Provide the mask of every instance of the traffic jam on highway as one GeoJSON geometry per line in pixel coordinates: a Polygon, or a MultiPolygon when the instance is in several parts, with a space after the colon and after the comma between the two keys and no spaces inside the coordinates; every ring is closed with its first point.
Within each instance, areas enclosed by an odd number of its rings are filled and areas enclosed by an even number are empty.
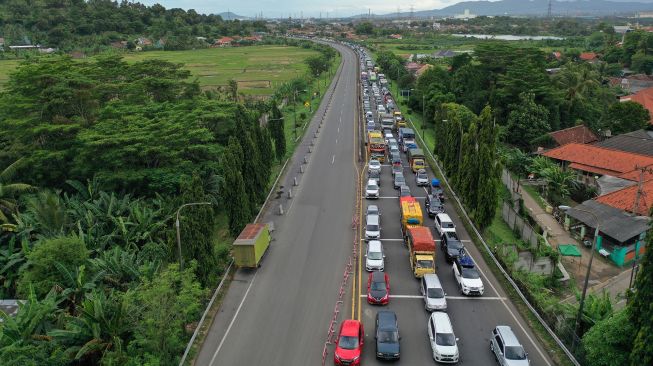
{"type": "MultiPolygon", "coordinates": [[[[430,171],[423,151],[418,147],[415,131],[410,127],[389,90],[388,81],[364,49],[354,46],[360,61],[360,81],[364,129],[363,138],[368,159],[363,176],[363,193],[365,201],[362,223],[361,259],[364,270],[359,273],[357,296],[358,314],[341,322],[335,345],[334,360],[336,365],[374,364],[379,360],[401,360],[406,364],[415,364],[428,357],[439,363],[457,363],[465,358],[458,346],[467,340],[459,338],[458,319],[466,316],[461,310],[463,301],[487,297],[484,282],[475,263],[464,246],[467,241],[460,237],[454,222],[445,209],[445,195],[440,183],[430,171]],[[419,358],[411,353],[421,353],[419,358]]],[[[511,327],[500,323],[493,324],[492,328],[465,332],[467,336],[474,333],[485,345],[484,349],[477,349],[479,340],[472,342],[474,350],[467,346],[466,352],[486,352],[489,360],[491,352],[500,365],[529,365],[528,353],[511,327]]],[[[484,307],[484,301],[476,301],[473,306],[484,307]]],[[[474,361],[471,356],[466,364],[482,364],[474,361]]]]}

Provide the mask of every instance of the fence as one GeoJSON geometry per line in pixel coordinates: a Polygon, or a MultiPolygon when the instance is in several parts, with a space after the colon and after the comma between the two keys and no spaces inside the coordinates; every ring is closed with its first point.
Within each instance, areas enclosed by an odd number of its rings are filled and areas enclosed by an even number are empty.
{"type": "Polygon", "coordinates": [[[519,215],[511,206],[508,202],[504,202],[502,208],[502,218],[514,232],[518,234],[521,238],[533,248],[538,248],[540,238],[541,237],[533,227],[521,217],[519,215]]]}

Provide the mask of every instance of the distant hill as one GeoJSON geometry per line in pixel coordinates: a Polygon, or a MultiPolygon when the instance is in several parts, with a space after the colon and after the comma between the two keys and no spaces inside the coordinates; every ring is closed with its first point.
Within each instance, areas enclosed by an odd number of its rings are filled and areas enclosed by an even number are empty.
{"type": "MultiPolygon", "coordinates": [[[[502,0],[500,1],[465,1],[440,9],[413,12],[413,16],[422,18],[452,16],[463,13],[468,8],[471,14],[488,16],[509,15],[543,16],[547,14],[549,0],[502,0]]],[[[573,1],[552,1],[552,14],[559,16],[594,16],[624,14],[633,14],[640,11],[653,11],[653,2],[637,2],[625,0],[608,1],[604,0],[577,0],[573,1]]],[[[390,18],[396,17],[398,13],[391,13],[376,17],[390,18]]],[[[410,14],[405,12],[400,15],[405,18],[410,14]]]]}
{"type": "Polygon", "coordinates": [[[223,20],[246,20],[251,19],[248,17],[239,15],[232,12],[224,12],[217,14],[217,15],[221,16],[223,20]]]}

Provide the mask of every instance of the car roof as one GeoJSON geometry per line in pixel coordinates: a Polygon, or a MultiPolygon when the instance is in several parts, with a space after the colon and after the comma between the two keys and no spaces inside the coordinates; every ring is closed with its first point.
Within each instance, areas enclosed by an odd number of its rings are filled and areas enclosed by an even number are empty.
{"type": "Polygon", "coordinates": [[[434,287],[442,287],[441,283],[437,274],[431,274],[433,273],[429,274],[425,274],[424,277],[423,277],[427,287],[431,288],[434,287]]]}
{"type": "Polygon", "coordinates": [[[368,183],[366,184],[371,185],[377,185],[376,180],[372,179],[368,179],[368,183]]]}
{"type": "Polygon", "coordinates": [[[386,310],[382,310],[377,312],[377,316],[379,321],[379,328],[388,327],[396,327],[397,317],[396,318],[396,313],[394,311],[386,310]]]}
{"type": "Polygon", "coordinates": [[[453,329],[451,324],[450,319],[447,313],[441,312],[434,312],[431,314],[431,318],[436,328],[436,331],[440,333],[453,333],[453,329]]]}
{"type": "Polygon", "coordinates": [[[371,276],[373,281],[376,282],[385,282],[385,273],[380,271],[374,271],[370,273],[370,277],[371,276]]]}
{"type": "Polygon", "coordinates": [[[360,326],[360,322],[356,320],[349,319],[345,320],[344,320],[341,326],[341,330],[340,335],[351,336],[358,336],[358,334],[360,326]]]}
{"type": "Polygon", "coordinates": [[[368,250],[379,251],[381,250],[382,244],[380,241],[376,240],[372,240],[368,242],[368,250]]]}
{"type": "Polygon", "coordinates": [[[442,221],[448,221],[452,222],[452,221],[448,214],[445,213],[441,213],[437,215],[441,222],[442,221]]]}
{"type": "Polygon", "coordinates": [[[368,214],[366,220],[367,224],[377,224],[378,226],[379,216],[380,215],[374,214],[368,214]]]}
{"type": "Polygon", "coordinates": [[[506,346],[521,346],[521,344],[512,330],[510,326],[502,326],[500,325],[496,327],[497,332],[500,333],[506,346]]]}

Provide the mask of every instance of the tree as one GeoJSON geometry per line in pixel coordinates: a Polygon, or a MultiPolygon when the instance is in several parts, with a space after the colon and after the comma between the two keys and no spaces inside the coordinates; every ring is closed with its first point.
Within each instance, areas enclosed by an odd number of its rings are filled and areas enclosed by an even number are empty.
{"type": "Polygon", "coordinates": [[[530,147],[532,141],[536,138],[550,131],[550,127],[548,122],[549,114],[548,110],[535,102],[535,94],[528,92],[522,92],[519,97],[519,103],[510,106],[511,110],[508,117],[507,129],[508,133],[508,142],[519,147],[524,148],[530,147]]]}
{"type": "Polygon", "coordinates": [[[17,169],[24,163],[24,159],[19,159],[0,171],[0,224],[4,224],[9,223],[9,216],[17,212],[17,203],[16,198],[20,195],[34,190],[34,187],[28,184],[22,183],[14,183],[10,182],[17,169]]]}
{"type": "MultiPolygon", "coordinates": [[[[635,291],[630,294],[630,300],[628,305],[629,319],[634,331],[628,333],[631,338],[633,346],[633,350],[630,354],[630,362],[632,366],[653,364],[653,349],[650,344],[653,344],[653,315],[653,280],[653,250],[647,250],[641,261],[635,283],[635,291]]],[[[647,245],[649,249],[653,243],[653,229],[649,229],[647,233],[647,245]]]]}
{"type": "Polygon", "coordinates": [[[192,262],[184,271],[180,271],[176,264],[171,264],[151,280],[144,281],[138,288],[128,291],[125,295],[126,313],[133,332],[133,339],[128,346],[128,352],[136,364],[143,364],[143,360],[152,357],[161,361],[161,365],[170,365],[177,364],[189,337],[186,334],[185,325],[196,320],[201,310],[202,289],[195,277],[196,263],[192,262]]]}
{"type": "Polygon", "coordinates": [[[243,163],[243,151],[237,139],[232,136],[221,160],[222,174],[224,177],[223,188],[221,189],[223,206],[226,210],[229,221],[229,228],[231,235],[237,236],[249,221],[252,212],[250,199],[245,187],[243,176],[241,173],[241,167],[243,163]]]}
{"type": "Polygon", "coordinates": [[[58,305],[64,300],[53,291],[48,292],[40,302],[31,286],[27,291],[26,302],[19,306],[19,310],[15,317],[10,316],[0,311],[0,317],[2,320],[2,325],[0,328],[0,350],[10,345],[22,343],[27,344],[36,339],[50,340],[47,333],[56,326],[57,318],[61,311],[58,305]]]}
{"type": "Polygon", "coordinates": [[[18,284],[18,293],[24,296],[28,295],[30,286],[34,288],[36,295],[40,297],[46,294],[56,285],[60,285],[66,280],[57,267],[56,262],[67,269],[77,268],[85,262],[89,255],[88,251],[83,241],[77,237],[73,236],[69,236],[43,240],[36,244],[33,250],[27,255],[28,261],[26,268],[22,272],[20,280],[18,284]]]}
{"type": "Polygon", "coordinates": [[[501,169],[497,153],[497,130],[493,120],[491,107],[487,106],[483,110],[479,116],[479,136],[478,143],[480,152],[476,166],[478,170],[475,175],[478,179],[477,185],[476,204],[472,206],[474,220],[480,228],[485,228],[492,222],[499,199],[497,192],[500,182],[499,178],[501,169]]]}
{"type": "Polygon", "coordinates": [[[614,366],[627,365],[632,346],[632,336],[634,333],[634,329],[629,319],[628,310],[623,310],[616,313],[604,320],[600,321],[585,333],[582,339],[582,344],[587,362],[587,364],[595,366],[614,366]]]}
{"type": "Polygon", "coordinates": [[[576,179],[576,173],[571,169],[564,170],[560,167],[554,164],[553,166],[546,168],[539,172],[540,176],[546,181],[546,195],[551,200],[554,205],[558,205],[564,203],[564,199],[570,195],[572,187],[576,186],[578,183],[576,179]]]}
{"type": "Polygon", "coordinates": [[[228,83],[227,88],[228,93],[232,101],[236,103],[238,102],[238,85],[237,81],[233,79],[229,79],[228,83]]]}
{"type": "Polygon", "coordinates": [[[328,60],[322,55],[317,55],[315,56],[311,56],[305,59],[305,62],[308,66],[310,71],[310,75],[316,77],[323,73],[324,71],[328,70],[328,60]]]}
{"type": "Polygon", "coordinates": [[[284,157],[286,153],[286,140],[284,124],[283,115],[276,105],[276,101],[273,101],[271,111],[271,119],[268,123],[268,128],[272,137],[274,141],[274,145],[276,158],[280,161],[284,157]]]}
{"type": "Polygon", "coordinates": [[[624,101],[626,102],[614,103],[610,106],[602,124],[603,128],[608,129],[615,135],[631,132],[639,129],[643,129],[647,127],[651,118],[649,111],[640,104],[632,101],[624,101]]]}
{"type": "Polygon", "coordinates": [[[374,27],[372,23],[368,22],[362,22],[357,25],[356,26],[355,30],[357,34],[362,35],[372,35],[374,32],[374,27]]]}

